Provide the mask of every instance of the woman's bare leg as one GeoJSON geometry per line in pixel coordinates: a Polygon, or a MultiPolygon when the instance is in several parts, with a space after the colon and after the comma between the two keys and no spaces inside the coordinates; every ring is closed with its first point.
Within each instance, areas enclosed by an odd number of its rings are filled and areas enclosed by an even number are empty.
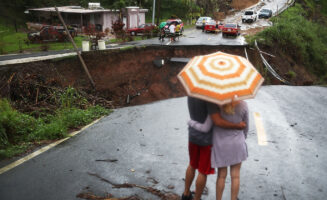
{"type": "Polygon", "coordinates": [[[227,167],[221,167],[223,168],[218,168],[218,173],[216,185],[216,200],[221,200],[222,198],[223,193],[225,185],[226,175],[227,177],[227,167]]]}
{"type": "Polygon", "coordinates": [[[240,181],[240,173],[241,163],[233,165],[230,167],[231,181],[231,200],[237,200],[238,195],[239,191],[240,181]]]}

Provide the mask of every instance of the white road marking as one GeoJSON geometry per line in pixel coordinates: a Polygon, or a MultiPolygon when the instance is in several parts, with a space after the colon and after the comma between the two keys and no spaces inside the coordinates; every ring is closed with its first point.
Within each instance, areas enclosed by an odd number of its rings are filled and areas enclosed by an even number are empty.
{"type": "Polygon", "coordinates": [[[257,131],[258,143],[260,146],[266,146],[267,144],[267,139],[266,135],[262,121],[260,114],[261,113],[255,112],[254,113],[254,120],[256,127],[257,131]]]}
{"type": "Polygon", "coordinates": [[[104,117],[102,117],[98,119],[87,125],[78,131],[75,131],[69,134],[68,133],[68,137],[62,139],[48,145],[26,156],[4,167],[0,169],[0,175],[23,163],[39,155],[44,152],[61,143],[76,135],[84,130],[89,127],[96,123],[101,119],[104,117]]]}

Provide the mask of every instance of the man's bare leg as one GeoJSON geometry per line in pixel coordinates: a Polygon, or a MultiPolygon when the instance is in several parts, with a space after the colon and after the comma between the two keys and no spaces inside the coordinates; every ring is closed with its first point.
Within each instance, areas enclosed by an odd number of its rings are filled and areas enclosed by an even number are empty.
{"type": "Polygon", "coordinates": [[[237,200],[238,195],[239,191],[240,181],[240,173],[241,163],[238,164],[234,165],[233,164],[230,168],[231,180],[231,200],[237,200]]]}
{"type": "Polygon", "coordinates": [[[202,194],[206,184],[207,176],[208,175],[202,174],[200,171],[197,177],[196,183],[196,187],[194,200],[200,200],[202,194]]]}
{"type": "Polygon", "coordinates": [[[223,168],[218,168],[218,173],[216,185],[216,200],[221,200],[222,198],[223,193],[225,186],[225,182],[227,175],[227,167],[221,167],[223,168]]]}
{"type": "Polygon", "coordinates": [[[189,196],[191,194],[190,189],[191,186],[194,179],[195,173],[195,169],[190,165],[189,165],[186,171],[185,179],[185,183],[184,196],[189,196]]]}

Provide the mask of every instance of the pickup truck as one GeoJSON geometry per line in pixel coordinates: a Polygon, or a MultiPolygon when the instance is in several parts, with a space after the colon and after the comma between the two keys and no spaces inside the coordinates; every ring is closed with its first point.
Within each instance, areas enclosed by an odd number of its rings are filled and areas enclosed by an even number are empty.
{"type": "Polygon", "coordinates": [[[242,16],[242,20],[243,24],[245,22],[249,22],[251,23],[257,20],[257,14],[256,12],[251,10],[247,10],[242,16]]]}

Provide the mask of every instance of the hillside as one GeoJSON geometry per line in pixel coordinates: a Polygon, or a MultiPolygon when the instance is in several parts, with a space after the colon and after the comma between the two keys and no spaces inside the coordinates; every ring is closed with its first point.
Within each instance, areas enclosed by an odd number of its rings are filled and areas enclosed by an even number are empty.
{"type": "Polygon", "coordinates": [[[284,65],[280,67],[288,68],[288,72],[286,72],[291,78],[295,78],[297,75],[296,71],[305,70],[310,75],[317,77],[313,80],[313,84],[326,84],[327,80],[327,30],[326,26],[327,22],[326,11],[327,6],[326,1],[301,0],[279,16],[272,18],[273,26],[265,29],[254,36],[248,38],[249,43],[253,45],[255,39],[268,51],[281,56],[285,61],[284,65]]]}

